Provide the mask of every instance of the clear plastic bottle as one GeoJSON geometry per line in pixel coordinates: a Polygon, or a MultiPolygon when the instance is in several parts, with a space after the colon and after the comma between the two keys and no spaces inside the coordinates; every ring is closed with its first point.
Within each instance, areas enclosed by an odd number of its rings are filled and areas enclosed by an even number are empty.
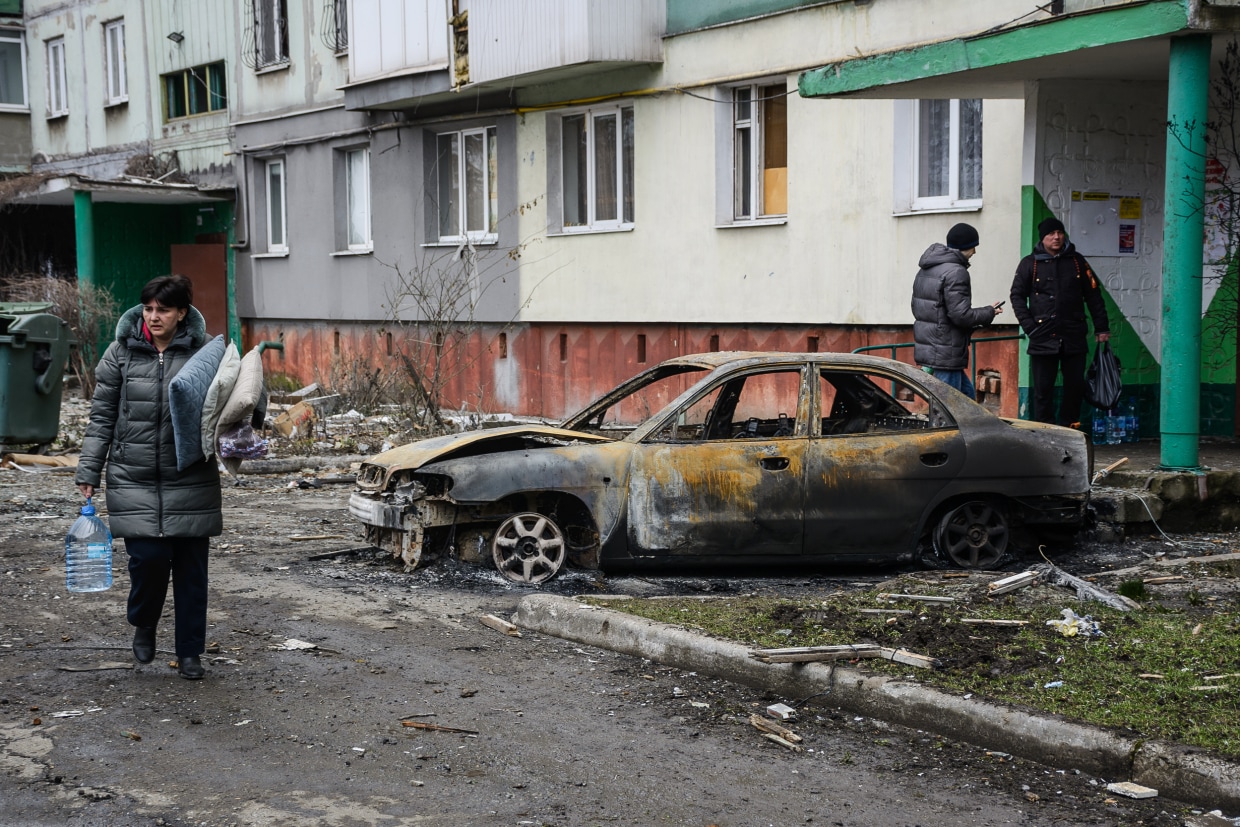
{"type": "Polygon", "coordinates": [[[72,592],[91,592],[107,590],[112,584],[112,536],[106,523],[97,514],[89,497],[65,538],[66,588],[72,592]]]}
{"type": "Polygon", "coordinates": [[[1117,415],[1113,409],[1108,412],[1106,419],[1106,444],[1111,445],[1121,444],[1124,434],[1124,417],[1117,415]]]}
{"type": "Polygon", "coordinates": [[[1125,442],[1134,443],[1139,442],[1139,418],[1138,418],[1136,401],[1134,397],[1130,397],[1126,409],[1126,415],[1125,442]]]}
{"type": "Polygon", "coordinates": [[[1092,423],[1092,442],[1096,445],[1101,445],[1106,443],[1107,433],[1106,422],[1106,418],[1102,411],[1095,410],[1092,423]]]}

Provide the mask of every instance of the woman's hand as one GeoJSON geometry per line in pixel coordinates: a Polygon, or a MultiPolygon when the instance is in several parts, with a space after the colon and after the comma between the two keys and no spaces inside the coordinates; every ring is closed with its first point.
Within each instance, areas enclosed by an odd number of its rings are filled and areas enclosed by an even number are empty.
{"type": "Polygon", "coordinates": [[[94,486],[87,484],[79,484],[78,488],[85,498],[89,499],[93,497],[95,490],[94,486]]]}

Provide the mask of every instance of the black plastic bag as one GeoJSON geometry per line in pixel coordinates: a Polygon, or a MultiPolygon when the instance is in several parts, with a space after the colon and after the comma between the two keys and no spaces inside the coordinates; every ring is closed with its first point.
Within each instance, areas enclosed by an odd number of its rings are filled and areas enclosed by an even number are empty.
{"type": "Polygon", "coordinates": [[[1086,399],[1096,408],[1106,411],[1115,408],[1118,404],[1122,395],[1121,362],[1109,347],[1109,342],[1100,342],[1096,350],[1093,361],[1088,370],[1086,380],[1086,399]]]}

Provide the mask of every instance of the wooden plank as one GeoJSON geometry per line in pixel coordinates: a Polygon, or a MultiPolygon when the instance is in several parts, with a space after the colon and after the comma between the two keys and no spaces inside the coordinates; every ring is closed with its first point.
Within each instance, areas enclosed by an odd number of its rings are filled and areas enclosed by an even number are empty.
{"type": "Polygon", "coordinates": [[[750,652],[751,657],[765,663],[821,662],[855,658],[874,657],[880,656],[880,646],[869,644],[847,645],[812,647],[796,647],[781,649],[754,650],[750,652]]]}
{"type": "Polygon", "coordinates": [[[509,636],[521,637],[521,634],[517,626],[492,614],[486,614],[479,618],[482,624],[501,632],[509,636]]]}
{"type": "Polygon", "coordinates": [[[879,593],[876,599],[883,600],[909,600],[921,602],[936,603],[952,603],[956,602],[956,598],[941,596],[920,595],[891,593],[879,593]]]}
{"type": "Polygon", "coordinates": [[[937,668],[940,664],[939,660],[900,649],[883,648],[880,657],[895,662],[921,668],[937,668]]]}
{"type": "Polygon", "coordinates": [[[780,745],[795,752],[802,752],[803,748],[796,744],[788,741],[773,733],[763,733],[762,737],[780,745]]]}
{"type": "Polygon", "coordinates": [[[404,720],[400,723],[404,727],[430,731],[477,735],[478,731],[439,725],[427,722],[408,720],[404,720]]]}
{"type": "Polygon", "coordinates": [[[1003,594],[1035,584],[1038,580],[1038,573],[1030,571],[1026,571],[997,580],[988,585],[988,594],[993,595],[1003,594]]]}
{"type": "Polygon", "coordinates": [[[757,714],[751,714],[749,720],[752,726],[760,730],[774,734],[792,743],[801,743],[803,740],[802,736],[785,727],[769,719],[757,714]]]}
{"type": "Polygon", "coordinates": [[[1011,627],[1028,625],[1030,621],[1025,620],[993,619],[968,618],[960,620],[961,623],[973,625],[989,625],[1007,627],[1011,627]]]}
{"type": "Polygon", "coordinates": [[[864,608],[859,610],[859,613],[870,614],[893,615],[912,615],[914,611],[905,609],[864,608]]]}

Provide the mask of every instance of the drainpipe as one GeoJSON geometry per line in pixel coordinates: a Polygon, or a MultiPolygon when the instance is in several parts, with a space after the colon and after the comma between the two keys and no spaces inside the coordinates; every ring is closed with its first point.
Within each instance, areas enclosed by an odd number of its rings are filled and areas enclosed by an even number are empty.
{"type": "Polygon", "coordinates": [[[74,190],[74,201],[75,234],[78,282],[83,285],[94,285],[96,277],[95,262],[95,246],[93,220],[93,204],[91,192],[84,190],[74,190]]]}
{"type": "Polygon", "coordinates": [[[1170,39],[1168,94],[1162,297],[1163,308],[1160,350],[1161,372],[1161,467],[1170,470],[1199,470],[1201,329],[1203,240],[1204,169],[1211,44],[1210,35],[1190,35],[1170,39]]]}

